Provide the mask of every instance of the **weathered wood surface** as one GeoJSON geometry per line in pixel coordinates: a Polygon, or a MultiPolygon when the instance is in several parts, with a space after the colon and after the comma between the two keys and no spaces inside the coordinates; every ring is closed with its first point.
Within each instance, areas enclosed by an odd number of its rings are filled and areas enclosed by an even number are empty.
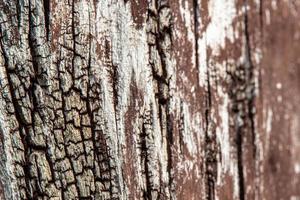
{"type": "Polygon", "coordinates": [[[0,0],[0,142],[0,199],[169,199],[202,199],[215,200],[273,199],[300,200],[300,21],[300,2],[296,0],[85,0],[0,0]]]}

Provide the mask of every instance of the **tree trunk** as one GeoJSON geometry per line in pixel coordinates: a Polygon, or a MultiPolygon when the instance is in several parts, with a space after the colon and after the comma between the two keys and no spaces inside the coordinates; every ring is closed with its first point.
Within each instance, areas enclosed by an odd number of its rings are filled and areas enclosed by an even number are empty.
{"type": "Polygon", "coordinates": [[[0,0],[0,181],[0,200],[31,199],[71,200],[76,199],[149,199],[212,200],[277,199],[296,200],[300,199],[300,49],[300,1],[225,0],[19,0],[0,0]]]}

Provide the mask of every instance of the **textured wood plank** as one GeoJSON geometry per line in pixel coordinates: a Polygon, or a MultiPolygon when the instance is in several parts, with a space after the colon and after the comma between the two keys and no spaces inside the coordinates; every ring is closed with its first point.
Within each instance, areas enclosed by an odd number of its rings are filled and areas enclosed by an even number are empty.
{"type": "Polygon", "coordinates": [[[93,0],[0,0],[0,186],[0,199],[194,199],[223,200],[266,199],[300,199],[299,186],[300,161],[299,126],[300,79],[299,72],[299,5],[296,1],[204,0],[93,0]]]}

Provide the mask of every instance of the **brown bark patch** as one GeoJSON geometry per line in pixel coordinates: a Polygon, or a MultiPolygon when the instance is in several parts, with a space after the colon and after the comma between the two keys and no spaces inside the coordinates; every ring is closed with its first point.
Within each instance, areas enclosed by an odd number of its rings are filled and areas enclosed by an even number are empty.
{"type": "Polygon", "coordinates": [[[133,18],[133,20],[136,26],[136,28],[140,29],[142,28],[145,21],[145,19],[147,12],[147,4],[148,6],[147,0],[132,0],[130,1],[131,5],[131,10],[133,18]]]}

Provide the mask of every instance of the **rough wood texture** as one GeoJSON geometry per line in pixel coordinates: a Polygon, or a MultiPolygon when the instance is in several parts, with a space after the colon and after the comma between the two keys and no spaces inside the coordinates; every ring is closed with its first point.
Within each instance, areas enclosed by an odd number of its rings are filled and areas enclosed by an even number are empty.
{"type": "Polygon", "coordinates": [[[294,0],[92,0],[0,0],[0,199],[12,200],[19,199],[29,200],[42,199],[62,200],[83,199],[146,199],[215,200],[273,199],[300,200],[300,44],[300,1],[294,0]]]}

